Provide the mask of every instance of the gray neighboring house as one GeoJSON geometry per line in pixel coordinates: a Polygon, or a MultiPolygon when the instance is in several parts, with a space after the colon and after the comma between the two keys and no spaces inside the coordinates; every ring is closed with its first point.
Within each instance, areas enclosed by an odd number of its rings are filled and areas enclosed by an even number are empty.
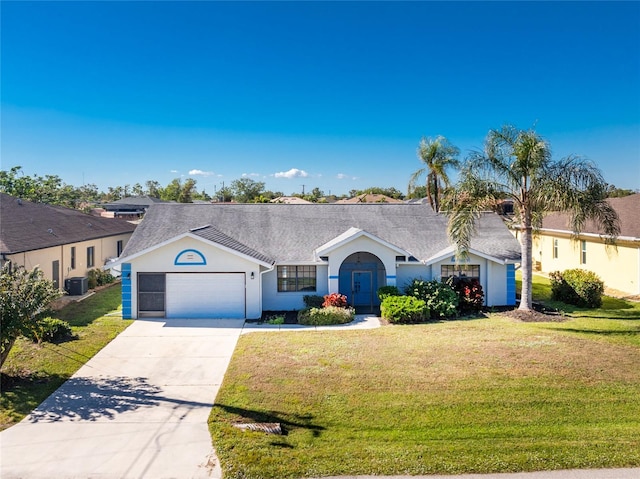
{"type": "Polygon", "coordinates": [[[480,219],[467,262],[457,265],[446,234],[447,218],[424,205],[391,204],[323,205],[245,204],[202,205],[186,204],[156,204],[150,208],[117,262],[122,270],[123,318],[136,318],[152,316],[172,318],[259,318],[263,311],[290,310],[303,308],[303,295],[323,295],[334,292],[345,294],[350,304],[363,312],[374,311],[379,304],[376,292],[383,285],[395,285],[401,288],[414,278],[435,279],[456,275],[479,278],[485,292],[486,306],[515,305],[515,264],[520,263],[520,246],[497,214],[487,213],[480,219]]]}
{"type": "Polygon", "coordinates": [[[0,192],[0,263],[10,262],[14,265],[32,269],[37,265],[43,271],[45,278],[52,280],[59,288],[63,288],[65,279],[85,279],[91,269],[100,268],[111,258],[117,257],[124,249],[136,226],[128,222],[92,216],[74,209],[27,201],[0,192]]]}
{"type": "Polygon", "coordinates": [[[152,197],[146,196],[138,196],[134,197],[128,197],[122,198],[113,202],[102,205],[102,207],[105,211],[108,217],[131,219],[141,218],[151,205],[159,203],[167,203],[167,201],[152,197]]]}

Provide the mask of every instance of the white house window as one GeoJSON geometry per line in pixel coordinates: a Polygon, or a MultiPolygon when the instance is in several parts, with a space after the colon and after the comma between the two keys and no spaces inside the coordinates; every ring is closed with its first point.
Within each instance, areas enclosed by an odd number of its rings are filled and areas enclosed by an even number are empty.
{"type": "Polygon", "coordinates": [[[581,264],[586,264],[587,260],[587,244],[586,240],[581,240],[580,245],[581,243],[581,249],[580,258],[581,264]]]}
{"type": "Polygon", "coordinates": [[[277,266],[277,276],[278,292],[290,292],[307,291],[312,292],[316,291],[316,266],[277,266]]]}
{"type": "Polygon", "coordinates": [[[95,264],[95,250],[93,246],[87,248],[87,267],[89,268],[94,266],[95,264]]]}
{"type": "Polygon", "coordinates": [[[462,277],[470,279],[480,279],[480,265],[441,265],[441,277],[443,280],[447,279],[451,277],[462,277]]]}
{"type": "Polygon", "coordinates": [[[119,257],[121,254],[123,250],[123,240],[118,240],[117,243],[117,256],[119,257]]]}
{"type": "Polygon", "coordinates": [[[554,239],[553,242],[553,258],[556,259],[558,258],[558,239],[554,239]]]}
{"type": "Polygon", "coordinates": [[[70,250],[70,267],[71,269],[75,269],[76,267],[76,248],[74,245],[70,250]]]}

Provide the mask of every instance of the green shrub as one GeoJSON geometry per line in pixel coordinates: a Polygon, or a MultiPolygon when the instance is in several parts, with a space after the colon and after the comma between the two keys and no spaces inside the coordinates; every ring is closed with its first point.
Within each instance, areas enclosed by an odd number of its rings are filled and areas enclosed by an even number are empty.
{"type": "Polygon", "coordinates": [[[46,317],[36,323],[35,330],[29,331],[25,336],[33,342],[55,342],[64,340],[73,337],[72,330],[70,324],[65,321],[56,318],[46,317]]]}
{"type": "Polygon", "coordinates": [[[424,300],[429,309],[432,318],[446,318],[455,316],[459,302],[458,296],[451,286],[437,280],[425,281],[421,279],[413,279],[405,289],[405,293],[409,296],[424,300]]]}
{"type": "Polygon", "coordinates": [[[417,323],[427,320],[430,316],[428,307],[425,301],[411,296],[388,296],[381,302],[381,317],[392,323],[417,323]]]}
{"type": "Polygon", "coordinates": [[[323,304],[324,300],[324,297],[319,295],[304,295],[303,298],[304,303],[306,308],[321,308],[323,304]]]}
{"type": "Polygon", "coordinates": [[[399,289],[395,286],[387,285],[389,286],[384,286],[380,287],[377,291],[377,295],[380,301],[382,302],[386,297],[393,296],[401,296],[401,293],[399,289]]]}
{"type": "Polygon", "coordinates": [[[349,307],[345,308],[331,306],[323,308],[306,308],[298,312],[298,323],[305,325],[313,325],[317,326],[342,324],[347,323],[353,320],[355,316],[355,310],[349,307]]]}
{"type": "Polygon", "coordinates": [[[602,306],[602,295],[604,291],[604,282],[593,272],[581,269],[570,269],[563,272],[556,271],[550,274],[551,287],[552,291],[552,299],[581,307],[596,308],[602,306]]]}
{"type": "Polygon", "coordinates": [[[285,317],[281,315],[275,315],[267,318],[266,323],[272,325],[281,325],[285,323],[285,317]]]}
{"type": "Polygon", "coordinates": [[[104,271],[100,269],[93,269],[88,272],[88,289],[94,289],[98,286],[102,286],[108,284],[113,283],[115,279],[108,271],[104,271]]]}

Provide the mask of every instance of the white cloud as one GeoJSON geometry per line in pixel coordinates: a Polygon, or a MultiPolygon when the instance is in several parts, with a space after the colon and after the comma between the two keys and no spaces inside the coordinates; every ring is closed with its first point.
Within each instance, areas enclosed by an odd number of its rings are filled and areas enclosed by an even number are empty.
{"type": "Polygon", "coordinates": [[[258,173],[244,173],[240,176],[244,178],[256,177],[260,177],[261,175],[258,173]]]}
{"type": "Polygon", "coordinates": [[[177,171],[179,170],[170,170],[170,173],[174,173],[174,174],[179,172],[177,171]]]}
{"type": "Polygon", "coordinates": [[[308,173],[306,171],[297,169],[298,168],[293,168],[288,171],[284,172],[279,172],[274,175],[277,178],[286,178],[288,179],[304,177],[308,177],[308,173]]]}
{"type": "Polygon", "coordinates": [[[338,173],[336,176],[336,178],[340,180],[349,179],[354,180],[358,179],[357,177],[348,175],[342,173],[338,173]]]}
{"type": "Polygon", "coordinates": [[[193,169],[188,172],[189,175],[198,176],[205,176],[205,177],[214,175],[214,172],[200,170],[198,169],[193,169]]]}

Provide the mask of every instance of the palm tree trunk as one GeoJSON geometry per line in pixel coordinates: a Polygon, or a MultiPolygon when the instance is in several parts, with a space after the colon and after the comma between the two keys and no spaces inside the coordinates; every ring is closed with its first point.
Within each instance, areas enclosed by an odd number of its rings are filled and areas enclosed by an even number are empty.
{"type": "Polygon", "coordinates": [[[522,284],[520,304],[518,309],[524,311],[532,311],[532,226],[531,215],[529,211],[525,210],[522,215],[521,259],[522,284]]]}
{"type": "Polygon", "coordinates": [[[434,173],[433,178],[433,182],[434,202],[434,210],[437,214],[439,211],[439,198],[438,177],[434,173]]]}

